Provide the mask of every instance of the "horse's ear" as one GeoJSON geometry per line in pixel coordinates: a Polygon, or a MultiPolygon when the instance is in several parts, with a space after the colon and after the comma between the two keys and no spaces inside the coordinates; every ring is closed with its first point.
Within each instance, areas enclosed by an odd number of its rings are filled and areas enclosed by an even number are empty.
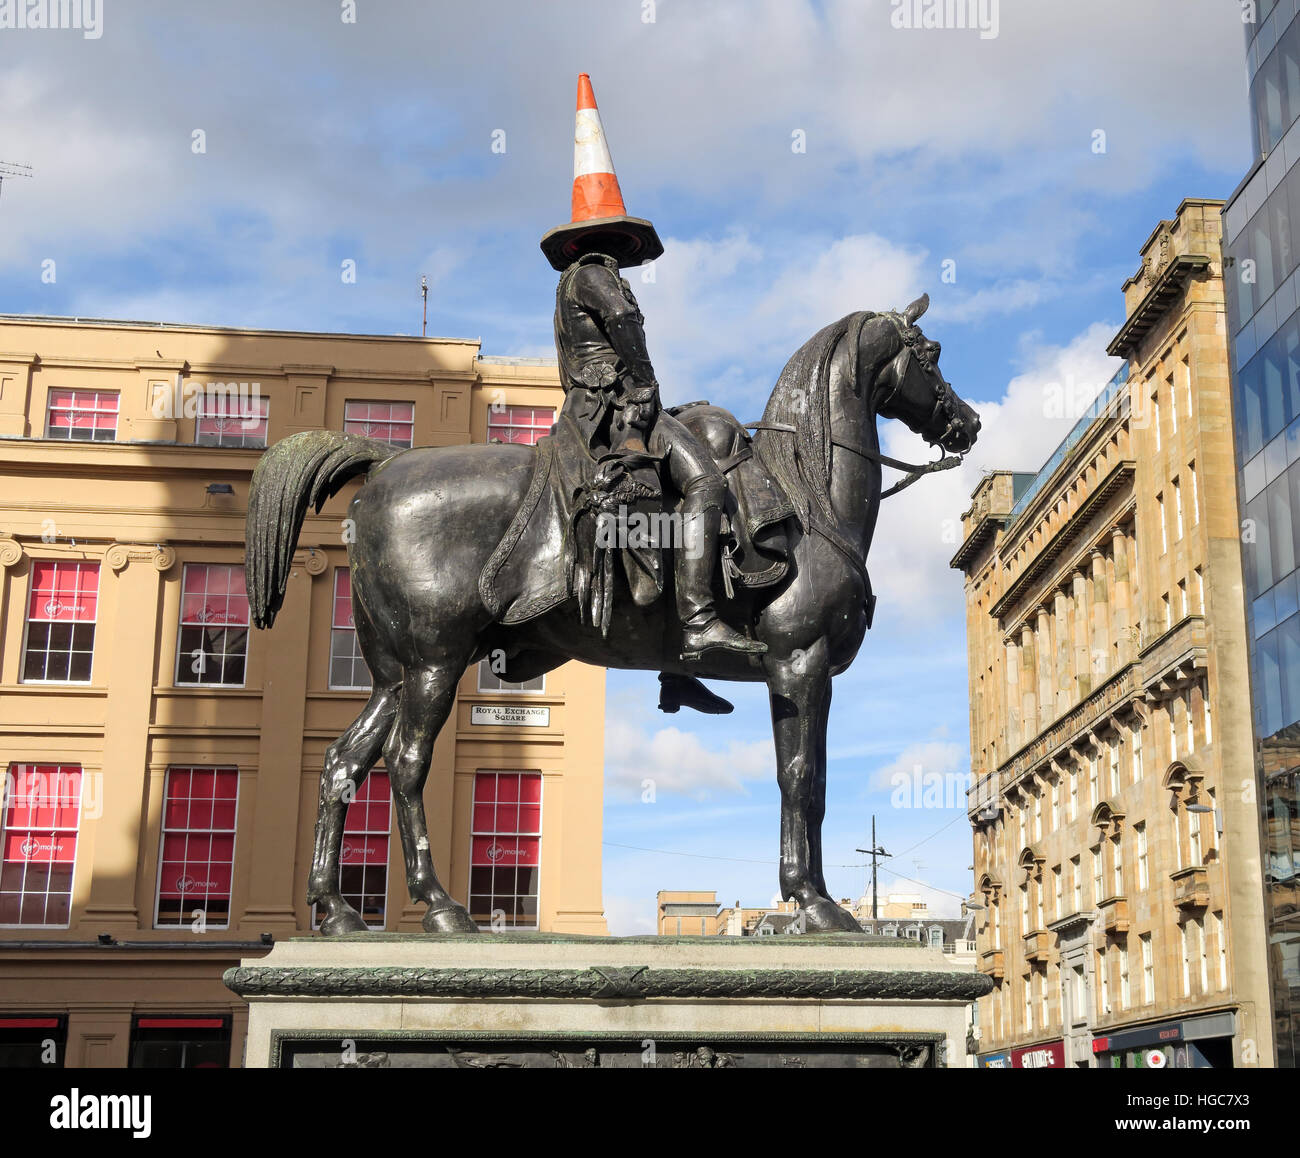
{"type": "Polygon", "coordinates": [[[923,293],[921,297],[909,304],[903,312],[903,317],[908,326],[912,326],[926,312],[930,303],[928,293],[923,293]]]}

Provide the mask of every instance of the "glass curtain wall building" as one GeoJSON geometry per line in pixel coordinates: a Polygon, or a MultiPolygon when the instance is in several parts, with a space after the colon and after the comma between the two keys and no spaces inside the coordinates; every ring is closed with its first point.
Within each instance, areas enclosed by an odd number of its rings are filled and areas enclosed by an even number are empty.
{"type": "Polygon", "coordinates": [[[1225,283],[1233,380],[1237,483],[1243,518],[1242,543],[1264,851],[1264,885],[1278,1065],[1294,1067],[1300,1057],[1300,629],[1300,347],[1300,248],[1297,244],[1300,207],[1300,0],[1260,0],[1257,6],[1243,5],[1254,151],[1253,167],[1224,209],[1225,283]]]}

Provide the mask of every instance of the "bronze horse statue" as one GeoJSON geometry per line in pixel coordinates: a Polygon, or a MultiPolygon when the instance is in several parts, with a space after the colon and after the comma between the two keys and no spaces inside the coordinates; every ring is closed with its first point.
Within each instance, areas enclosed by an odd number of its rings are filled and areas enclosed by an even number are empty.
{"type": "Polygon", "coordinates": [[[669,597],[641,607],[625,593],[615,600],[608,633],[584,621],[573,598],[529,622],[507,626],[487,610],[477,580],[529,489],[535,450],[518,444],[406,449],[337,431],[308,431],[285,438],[265,453],[253,476],[247,522],[247,587],[254,624],[269,628],[283,600],[293,553],[308,505],[320,506],[351,478],[366,475],[350,505],[352,601],[357,638],[374,680],[370,699],[356,721],[326,750],[307,899],[318,906],[323,934],[359,932],[367,926],[341,894],[339,862],[346,806],[382,754],[390,777],[411,896],[428,904],[422,927],[431,934],[477,932],[475,920],[442,888],[431,859],[422,794],[436,737],[452,709],[458,682],[468,666],[493,653],[507,656],[504,679],[521,683],[573,659],[597,665],[768,684],[781,797],[780,884],[783,897],[798,901],[807,931],[861,931],[856,921],[830,897],[823,875],[821,833],[826,801],[826,738],[832,677],[849,668],[863,640],[874,604],[865,565],[882,495],[882,465],[905,466],[880,454],[876,418],[899,419],[942,452],[940,461],[951,466],[974,444],[980,419],[946,382],[937,365],[940,348],[915,325],[929,301],[924,297],[900,312],[858,312],[818,332],[786,365],[757,427],[752,448],[797,508],[789,534],[789,571],[778,585],[717,600],[722,618],[768,646],[762,657],[711,651],[690,662],[680,657],[681,626],[669,597]]]}

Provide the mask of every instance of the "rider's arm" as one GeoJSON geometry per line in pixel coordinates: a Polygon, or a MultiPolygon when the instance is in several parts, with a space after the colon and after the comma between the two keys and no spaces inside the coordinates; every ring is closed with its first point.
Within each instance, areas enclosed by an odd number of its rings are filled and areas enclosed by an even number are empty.
{"type": "Polygon", "coordinates": [[[577,273],[575,288],[580,304],[599,318],[608,339],[637,386],[655,386],[657,382],[646,346],[642,316],[636,306],[623,291],[617,274],[604,265],[590,264],[577,273]]]}

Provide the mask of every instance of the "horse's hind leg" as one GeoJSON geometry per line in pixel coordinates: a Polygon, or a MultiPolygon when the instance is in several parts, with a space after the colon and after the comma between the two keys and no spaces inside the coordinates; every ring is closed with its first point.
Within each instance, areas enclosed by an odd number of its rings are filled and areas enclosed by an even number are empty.
{"type": "Polygon", "coordinates": [[[395,800],[399,831],[403,846],[409,891],[414,900],[423,900],[429,906],[422,923],[427,932],[478,932],[477,927],[465,908],[453,900],[438,881],[431,858],[423,800],[423,792],[435,740],[454,703],[456,685],[464,669],[464,663],[409,669],[401,686],[397,717],[383,749],[395,800]]]}
{"type": "Polygon", "coordinates": [[[308,884],[307,900],[320,908],[322,934],[329,935],[364,931],[367,927],[362,917],[341,895],[339,859],[347,807],[380,755],[385,739],[391,731],[398,704],[397,685],[376,686],[363,712],[343,734],[327,749],[320,783],[319,802],[312,868],[308,884]]]}

